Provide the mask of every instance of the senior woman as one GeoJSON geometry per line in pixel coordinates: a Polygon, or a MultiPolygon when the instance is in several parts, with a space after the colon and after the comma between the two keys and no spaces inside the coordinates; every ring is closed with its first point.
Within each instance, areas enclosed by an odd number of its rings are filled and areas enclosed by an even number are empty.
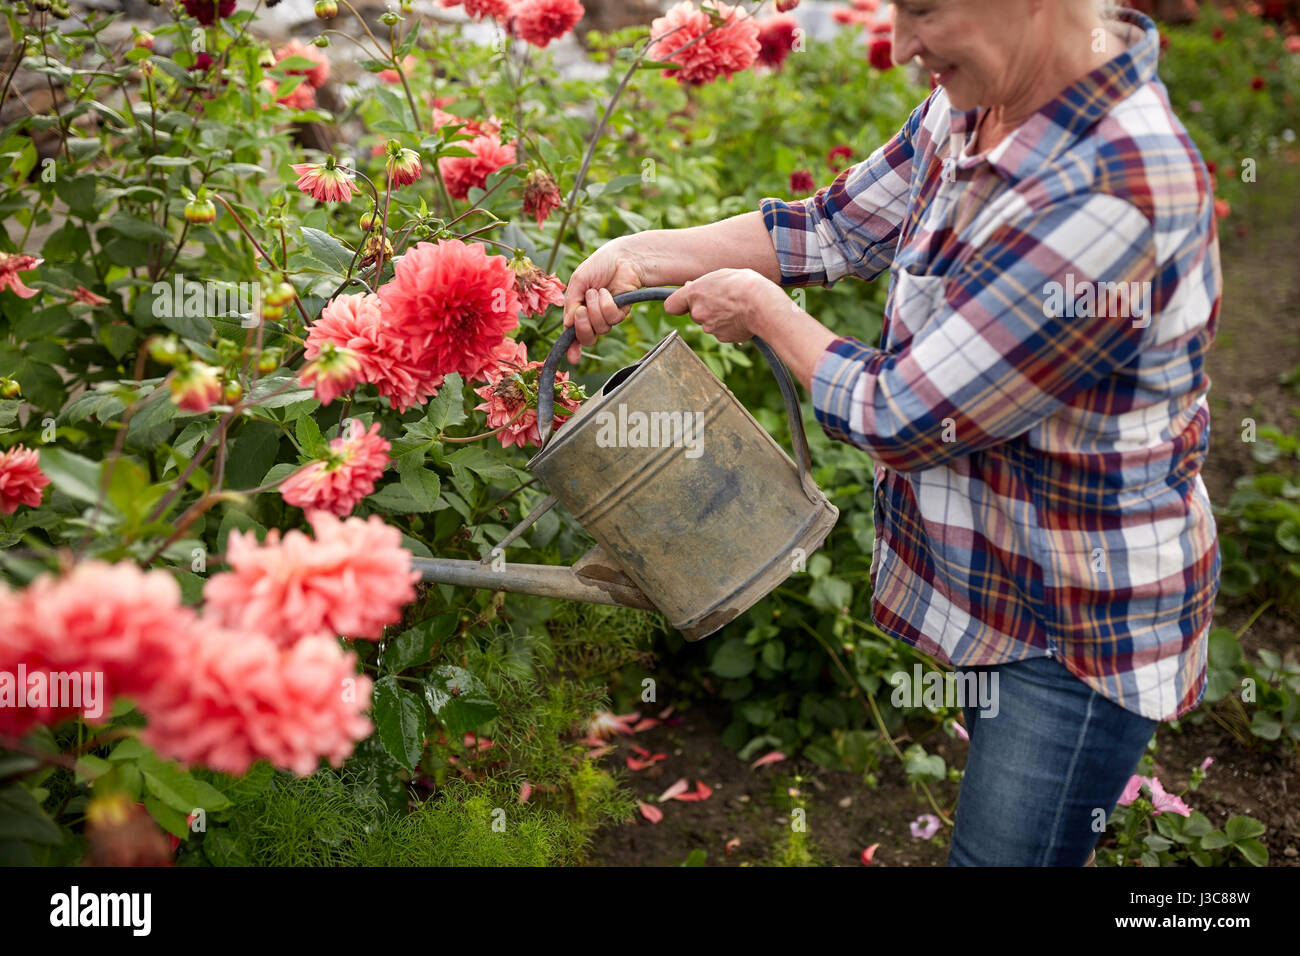
{"type": "Polygon", "coordinates": [[[953,666],[960,676],[985,672],[997,699],[963,706],[971,745],[958,803],[948,865],[1084,865],[1158,723],[1188,714],[1204,693],[1207,637],[1221,570],[1215,523],[1200,472],[1210,437],[1205,359],[1217,325],[1221,281],[1209,174],[1157,78],[1158,32],[1151,20],[1131,10],[1106,10],[1092,0],[904,0],[896,4],[893,46],[896,63],[917,59],[938,84],[893,138],[807,200],[762,199],[760,210],[706,226],[625,236],[603,246],[573,273],[566,293],[565,324],[577,326],[570,361],[629,312],[613,305],[612,294],[652,285],[684,285],[664,303],[724,342],[765,338],[809,391],[826,434],[864,449],[875,463],[875,538],[870,571],[873,617],[884,631],[953,666]],[[830,330],[795,306],[783,287],[877,278],[889,269],[890,286],[879,348],[830,330]]]}

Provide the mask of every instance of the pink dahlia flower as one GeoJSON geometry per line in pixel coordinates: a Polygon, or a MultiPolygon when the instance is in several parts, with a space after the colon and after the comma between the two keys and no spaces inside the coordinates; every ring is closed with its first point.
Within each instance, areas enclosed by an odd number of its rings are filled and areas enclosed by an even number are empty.
{"type": "Polygon", "coordinates": [[[502,144],[496,134],[485,134],[456,144],[471,151],[474,156],[444,156],[437,161],[450,195],[457,200],[467,200],[469,188],[483,188],[489,176],[503,167],[515,163],[517,156],[514,144],[502,144]]]}
{"type": "Polygon", "coordinates": [[[291,164],[291,168],[299,177],[296,184],[300,190],[320,202],[347,201],[360,191],[349,172],[344,168],[337,165],[333,156],[329,156],[324,164],[303,163],[299,164],[291,164]]]}
{"type": "Polygon", "coordinates": [[[158,686],[176,675],[192,632],[193,612],[181,604],[180,589],[172,575],[161,570],[142,571],[132,563],[112,564],[94,560],[78,563],[66,575],[41,574],[23,592],[9,593],[0,588],[0,670],[15,674],[20,663],[27,671],[27,707],[0,707],[0,733],[21,734],[37,724],[53,724],[79,713],[93,720],[107,720],[117,697],[129,697],[147,713],[153,710],[158,686]],[[31,677],[36,673],[82,673],[81,706],[72,706],[74,701],[54,699],[50,682],[38,703],[31,677]],[[86,674],[104,695],[98,700],[87,700],[86,674]]]}
{"type": "Polygon", "coordinates": [[[512,31],[518,37],[539,48],[546,48],[551,41],[559,39],[571,30],[584,17],[585,9],[579,0],[516,0],[509,12],[512,31]]]}
{"type": "Polygon", "coordinates": [[[375,516],[342,520],[321,510],[308,513],[315,538],[293,529],[282,537],[277,529],[269,530],[265,544],[259,545],[253,532],[231,532],[225,557],[232,570],[212,576],[203,590],[208,612],[215,620],[232,629],[264,632],[284,646],[314,634],[336,634],[354,638],[378,639],[384,626],[399,621],[403,606],[415,598],[414,584],[420,573],[411,569],[411,555],[401,544],[401,533],[375,516]]]}
{"type": "Polygon", "coordinates": [[[304,75],[312,88],[319,88],[328,80],[330,73],[330,65],[327,57],[312,45],[308,45],[293,37],[286,45],[275,51],[275,59],[277,63],[294,56],[306,58],[317,65],[309,69],[296,69],[284,71],[290,75],[304,75]]]}
{"type": "Polygon", "coordinates": [[[0,513],[13,514],[20,505],[39,507],[42,502],[43,489],[51,481],[40,469],[39,452],[19,444],[0,454],[0,513]]]}
{"type": "Polygon", "coordinates": [[[177,370],[170,383],[170,391],[174,404],[180,409],[197,413],[206,412],[213,403],[221,402],[222,390],[218,369],[196,361],[190,361],[183,367],[177,370]]]}
{"type": "Polygon", "coordinates": [[[685,0],[668,9],[667,15],[655,19],[651,26],[651,35],[654,40],[648,50],[650,59],[675,62],[678,68],[665,70],[663,75],[676,78],[680,85],[700,85],[714,81],[720,74],[730,78],[733,74],[752,66],[757,59],[760,49],[758,24],[743,7],[705,0],[702,10],[685,0]],[[707,11],[713,11],[726,25],[714,28],[707,11]]]}
{"type": "Polygon", "coordinates": [[[401,413],[435,395],[445,379],[445,375],[432,373],[428,368],[398,358],[399,341],[386,336],[379,297],[369,293],[339,295],[326,305],[319,320],[310,327],[306,343],[306,357],[314,360],[327,342],[351,350],[361,363],[362,380],[376,386],[380,395],[388,398],[395,409],[401,413]]]}
{"type": "MultiPolygon", "coordinates": [[[[476,21],[480,21],[485,16],[495,19],[500,19],[508,15],[512,0],[463,0],[463,4],[466,14],[476,21]]],[[[462,0],[440,0],[443,8],[450,9],[462,5],[462,0]]]]}
{"type": "Polygon", "coordinates": [[[389,462],[390,443],[379,434],[380,423],[373,423],[367,432],[356,419],[352,419],[347,434],[331,441],[325,460],[312,462],[294,474],[281,485],[280,491],[286,503],[309,511],[318,509],[330,512],[339,517],[349,515],[359,502],[374,491],[375,484],[389,462]]]}
{"type": "Polygon", "coordinates": [[[452,239],[437,243],[419,242],[396,262],[394,278],[379,289],[386,335],[396,342],[401,358],[440,374],[457,372],[467,379],[479,378],[506,334],[517,327],[521,302],[515,290],[515,276],[504,256],[488,256],[481,244],[452,239]]]}
{"type": "Polygon", "coordinates": [[[308,636],[286,648],[259,631],[243,628],[234,631],[208,624],[192,646],[185,668],[168,684],[166,704],[151,715],[141,739],[162,755],[189,764],[199,763],[228,774],[243,775],[259,758],[304,777],[316,772],[323,757],[337,768],[352,752],[356,743],[374,732],[367,714],[373,685],[369,677],[357,673],[357,658],[328,636],[308,636]]]}

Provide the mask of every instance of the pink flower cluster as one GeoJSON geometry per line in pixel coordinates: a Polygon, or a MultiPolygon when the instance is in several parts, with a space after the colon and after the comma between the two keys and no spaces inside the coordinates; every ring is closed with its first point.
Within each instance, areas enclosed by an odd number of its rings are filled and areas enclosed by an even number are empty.
{"type": "Polygon", "coordinates": [[[704,0],[699,9],[686,0],[682,0],[669,9],[665,16],[657,18],[651,24],[652,42],[646,53],[651,60],[675,62],[676,68],[664,70],[662,75],[675,78],[681,85],[701,85],[749,68],[757,61],[761,49],[759,26],[745,8],[711,0],[704,0]],[[715,28],[710,13],[723,25],[715,28]]]}
{"type": "MultiPolygon", "coordinates": [[[[291,76],[302,75],[306,77],[305,81],[276,101],[294,109],[306,110],[316,106],[316,89],[320,88],[328,80],[330,73],[330,65],[327,57],[314,46],[308,45],[293,37],[286,45],[274,51],[275,62],[279,63],[291,57],[301,57],[312,61],[316,65],[307,69],[293,69],[285,71],[291,76]]],[[[274,77],[268,77],[263,83],[273,94],[280,84],[274,77]]]]}
{"type": "Polygon", "coordinates": [[[356,655],[342,648],[334,635],[376,638],[386,624],[397,623],[418,579],[397,530],[376,518],[342,520],[318,511],[309,515],[315,537],[291,530],[282,540],[275,530],[259,545],[252,534],[232,533],[227,556],[232,570],[214,576],[204,589],[205,605],[201,613],[183,605],[176,580],[164,571],[87,560],[61,575],[44,574],[19,593],[0,587],[0,733],[19,735],[39,724],[53,724],[80,712],[92,720],[107,719],[115,700],[129,699],[149,720],[140,737],[162,756],[235,774],[245,773],[253,762],[261,759],[304,776],[316,770],[322,757],[337,767],[374,728],[367,716],[372,680],[358,672],[356,655]],[[102,697],[94,702],[57,693],[54,676],[74,673],[101,681],[102,697]],[[13,676],[24,675],[21,703],[13,676]]]}
{"type": "Polygon", "coordinates": [[[39,507],[42,501],[44,487],[50,483],[50,479],[41,471],[39,463],[39,452],[19,444],[0,454],[0,513],[12,515],[20,505],[39,507]]]}

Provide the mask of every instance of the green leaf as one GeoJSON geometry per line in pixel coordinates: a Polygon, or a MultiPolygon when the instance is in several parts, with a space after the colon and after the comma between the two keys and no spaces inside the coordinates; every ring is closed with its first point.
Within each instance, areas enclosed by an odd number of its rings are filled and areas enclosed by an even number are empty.
{"type": "Polygon", "coordinates": [[[271,465],[276,463],[281,435],[280,430],[271,424],[263,422],[253,422],[246,426],[231,443],[227,467],[227,485],[234,489],[244,489],[256,487],[271,465]]]}
{"type": "Polygon", "coordinates": [[[469,472],[482,478],[513,480],[516,476],[513,468],[487,449],[476,445],[470,445],[446,456],[446,463],[453,469],[453,474],[469,472]]]}
{"type": "Polygon", "coordinates": [[[183,814],[189,814],[197,805],[198,796],[194,780],[189,774],[161,761],[152,761],[142,765],[145,783],[147,790],[169,806],[183,814]]]}
{"type": "Polygon", "coordinates": [[[423,467],[423,455],[419,453],[412,453],[398,460],[398,470],[401,485],[411,497],[416,512],[428,512],[437,509],[441,489],[440,480],[437,474],[423,467]]]}
{"type": "Polygon", "coordinates": [[[731,638],[720,645],[710,664],[712,671],[719,676],[730,679],[736,679],[744,677],[751,673],[754,667],[755,651],[740,638],[731,638]]]}
{"type": "Polygon", "coordinates": [[[449,665],[436,667],[424,684],[425,699],[434,715],[445,729],[449,736],[459,737],[497,716],[498,710],[483,682],[462,668],[449,665]]]}
{"type": "Polygon", "coordinates": [[[463,397],[463,380],[457,372],[447,375],[437,395],[429,401],[425,420],[431,428],[430,434],[435,436],[447,428],[461,423],[466,420],[463,397]]]}
{"type": "Polygon", "coordinates": [[[99,496],[102,462],[95,462],[69,451],[54,447],[42,447],[40,451],[40,462],[42,470],[56,488],[72,497],[91,503],[96,502],[99,496]]]}
{"type": "Polygon", "coordinates": [[[0,840],[15,840],[46,845],[56,845],[62,842],[62,833],[44,812],[37,801],[25,788],[16,785],[0,790],[0,840]]]}
{"type": "Polygon", "coordinates": [[[1236,843],[1263,834],[1266,830],[1266,826],[1258,820],[1252,817],[1244,815],[1238,815],[1229,819],[1224,827],[1225,834],[1230,841],[1236,843]]]}
{"type": "Polygon", "coordinates": [[[309,415],[303,415],[297,421],[295,430],[297,440],[303,451],[308,457],[313,459],[322,457],[327,450],[327,443],[313,417],[309,415]]]}
{"type": "Polygon", "coordinates": [[[152,795],[146,795],[143,801],[151,817],[167,832],[182,839],[188,837],[189,829],[186,818],[187,814],[179,811],[152,795]]]}
{"type": "Polygon", "coordinates": [[[937,782],[943,780],[946,774],[946,765],[942,756],[928,754],[920,744],[912,744],[904,754],[904,769],[910,778],[930,779],[937,782]]]}
{"type": "Polygon", "coordinates": [[[320,230],[308,227],[302,227],[303,238],[312,254],[316,259],[340,276],[346,275],[354,257],[354,253],[331,235],[320,230]]]}
{"type": "Polygon", "coordinates": [[[455,633],[458,623],[458,615],[454,612],[447,612],[408,629],[388,643],[383,656],[384,667],[390,671],[400,671],[417,664],[427,662],[434,646],[440,641],[455,633]]]}
{"type": "Polygon", "coordinates": [[[1232,841],[1225,835],[1223,831],[1215,830],[1205,835],[1201,839],[1201,845],[1203,849],[1210,850],[1220,849],[1230,845],[1232,841]]]}
{"type": "Polygon", "coordinates": [[[1269,856],[1268,851],[1264,844],[1254,839],[1248,839],[1237,844],[1237,848],[1250,864],[1257,867],[1267,866],[1269,856]]]}
{"type": "Polygon", "coordinates": [[[422,753],[425,716],[418,697],[398,685],[396,679],[390,676],[376,682],[373,695],[372,712],[380,739],[385,749],[400,765],[409,770],[413,770],[422,753]]]}

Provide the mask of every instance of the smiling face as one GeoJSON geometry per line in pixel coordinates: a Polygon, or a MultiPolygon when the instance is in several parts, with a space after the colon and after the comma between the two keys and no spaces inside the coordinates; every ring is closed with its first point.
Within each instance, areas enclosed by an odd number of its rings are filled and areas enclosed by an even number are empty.
{"type": "Polygon", "coordinates": [[[1002,108],[1011,117],[1026,115],[1065,86],[1114,55],[1116,35],[1107,33],[1099,16],[1100,0],[895,0],[894,11],[893,58],[900,65],[916,59],[947,91],[951,105],[961,111],[981,107],[1002,108]]]}
{"type": "Polygon", "coordinates": [[[995,106],[1013,102],[1027,82],[1032,82],[1037,66],[1050,48],[1047,17],[1038,14],[1042,8],[1029,0],[899,0],[896,4],[893,44],[895,62],[902,64],[916,58],[945,89],[954,108],[968,110],[978,106],[995,106]]]}

